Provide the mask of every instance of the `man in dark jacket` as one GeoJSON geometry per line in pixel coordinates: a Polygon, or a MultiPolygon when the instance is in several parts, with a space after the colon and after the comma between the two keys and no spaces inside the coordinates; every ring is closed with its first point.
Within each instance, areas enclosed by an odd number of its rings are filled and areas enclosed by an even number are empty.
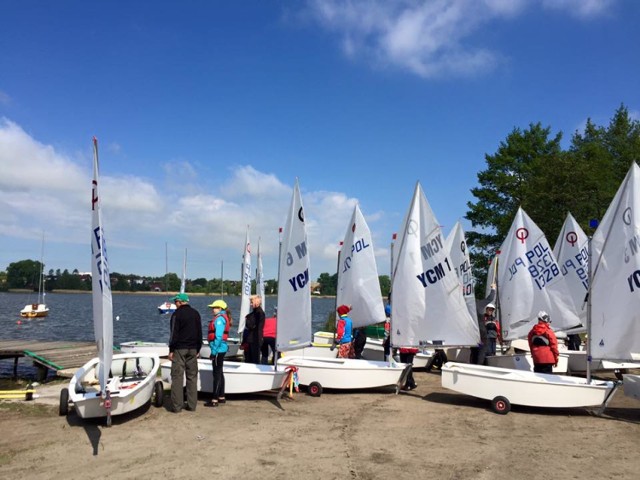
{"type": "Polygon", "coordinates": [[[187,294],[181,293],[171,299],[176,305],[177,309],[172,315],[170,322],[169,359],[172,363],[171,368],[171,395],[172,411],[178,413],[182,410],[184,402],[183,385],[183,380],[186,373],[187,404],[186,409],[190,411],[195,411],[197,404],[197,381],[198,369],[197,360],[202,344],[202,332],[201,317],[198,311],[189,306],[189,298],[187,294]]]}
{"type": "Polygon", "coordinates": [[[250,299],[252,310],[245,318],[245,326],[247,333],[243,340],[247,342],[247,347],[244,353],[245,357],[245,362],[250,363],[260,363],[260,350],[263,338],[263,331],[265,320],[265,313],[261,305],[262,300],[259,295],[252,295],[250,299]]]}

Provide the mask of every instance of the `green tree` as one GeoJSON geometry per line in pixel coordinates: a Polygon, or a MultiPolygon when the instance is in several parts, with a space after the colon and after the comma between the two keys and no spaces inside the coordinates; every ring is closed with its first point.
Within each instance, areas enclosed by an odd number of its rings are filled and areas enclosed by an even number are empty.
{"type": "Polygon", "coordinates": [[[28,259],[9,264],[7,271],[7,282],[8,288],[28,288],[37,291],[40,274],[43,267],[41,262],[28,259]]]}
{"type": "Polygon", "coordinates": [[[627,109],[622,105],[615,113],[607,127],[596,126],[589,118],[583,132],[574,133],[569,151],[562,151],[560,146],[561,132],[551,137],[550,128],[542,128],[540,124],[531,124],[527,130],[514,129],[500,145],[495,155],[485,155],[487,168],[478,173],[479,186],[471,190],[477,201],[468,203],[469,210],[465,216],[477,230],[467,232],[467,240],[470,246],[477,294],[483,295],[488,264],[508,232],[517,209],[520,205],[543,231],[553,246],[567,213],[571,212],[587,233],[590,219],[602,217],[632,162],[640,157],[640,123],[629,117],[627,109]]]}
{"type": "Polygon", "coordinates": [[[541,197],[545,197],[546,192],[536,191],[534,178],[544,170],[543,165],[554,165],[561,157],[560,141],[563,135],[559,133],[550,139],[550,127],[544,128],[538,123],[531,124],[527,130],[514,129],[500,145],[496,153],[492,155],[485,155],[487,169],[478,173],[479,186],[470,191],[477,198],[477,202],[468,202],[469,209],[465,217],[479,230],[467,232],[467,241],[471,248],[471,252],[477,291],[483,291],[488,259],[494,254],[507,234],[518,207],[522,206],[536,223],[540,220],[535,214],[540,211],[538,203],[543,203],[541,197]]]}
{"type": "Polygon", "coordinates": [[[321,285],[320,290],[323,295],[336,295],[337,291],[337,277],[338,277],[337,273],[332,275],[328,273],[321,273],[317,281],[321,285]]]}
{"type": "Polygon", "coordinates": [[[391,284],[390,277],[387,275],[381,275],[379,276],[379,280],[381,291],[381,293],[384,298],[387,298],[391,290],[391,284]]]}

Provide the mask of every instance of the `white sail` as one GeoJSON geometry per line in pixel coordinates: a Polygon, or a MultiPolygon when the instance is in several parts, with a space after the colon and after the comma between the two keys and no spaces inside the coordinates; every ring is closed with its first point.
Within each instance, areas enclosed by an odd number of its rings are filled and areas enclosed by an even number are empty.
{"type": "Polygon", "coordinates": [[[557,262],[543,232],[539,228],[523,210],[519,207],[506,239],[500,249],[498,269],[498,290],[500,302],[503,337],[506,341],[526,337],[533,325],[537,323],[537,314],[541,309],[550,314],[553,328],[558,331],[579,325],[580,321],[574,310],[574,305],[557,262]]]}
{"type": "Polygon", "coordinates": [[[353,323],[353,329],[385,321],[385,316],[373,244],[370,230],[357,204],[356,204],[343,241],[338,268],[337,305],[350,305],[352,309],[349,315],[353,323]]]}
{"type": "Polygon", "coordinates": [[[186,289],[186,275],[187,255],[187,249],[185,249],[183,260],[183,266],[181,283],[180,288],[180,293],[185,293],[186,289]]]}
{"type": "Polygon", "coordinates": [[[263,309],[266,308],[265,297],[265,288],[263,268],[261,249],[261,240],[259,236],[258,243],[257,255],[256,278],[256,294],[260,296],[262,304],[263,309]]]}
{"type": "Polygon", "coordinates": [[[99,189],[98,142],[94,136],[93,141],[94,148],[92,194],[92,201],[91,205],[92,213],[91,244],[92,292],[94,329],[99,361],[98,370],[101,392],[105,394],[108,377],[111,366],[113,351],[113,316],[112,295],[107,252],[102,221],[101,206],[101,199],[99,189]]]}
{"type": "Polygon", "coordinates": [[[578,223],[572,215],[568,213],[562,228],[556,241],[553,251],[561,271],[574,304],[576,312],[582,325],[586,325],[586,318],[587,312],[585,298],[588,288],[588,238],[578,223]]]}
{"type": "Polygon", "coordinates": [[[298,182],[296,179],[291,204],[283,232],[279,267],[278,290],[278,320],[276,346],[278,351],[286,351],[303,347],[311,344],[311,296],[309,276],[309,258],[304,213],[298,182]]]}
{"type": "Polygon", "coordinates": [[[634,162],[606,212],[592,240],[592,264],[593,268],[591,294],[591,354],[595,359],[627,360],[637,357],[640,352],[640,169],[634,162]]]}
{"type": "Polygon", "coordinates": [[[469,253],[466,241],[465,233],[460,222],[458,220],[446,240],[447,248],[448,252],[462,289],[464,299],[468,309],[472,317],[476,318],[476,306],[474,289],[475,285],[469,253]]]}
{"type": "Polygon", "coordinates": [[[445,243],[441,229],[418,182],[402,227],[399,240],[396,244],[395,270],[393,275],[392,300],[393,317],[392,321],[391,342],[394,347],[413,347],[423,345],[429,342],[440,342],[444,345],[476,345],[480,340],[476,319],[471,316],[467,307],[445,243]]]}
{"type": "Polygon", "coordinates": [[[250,312],[251,280],[251,256],[249,234],[249,227],[247,226],[246,238],[245,239],[242,268],[241,289],[241,304],[240,308],[238,332],[240,336],[244,330],[246,321],[245,318],[250,312]]]}
{"type": "Polygon", "coordinates": [[[485,289],[485,298],[490,296],[491,291],[491,285],[496,283],[498,260],[500,251],[495,255],[491,258],[488,268],[485,289]]]}

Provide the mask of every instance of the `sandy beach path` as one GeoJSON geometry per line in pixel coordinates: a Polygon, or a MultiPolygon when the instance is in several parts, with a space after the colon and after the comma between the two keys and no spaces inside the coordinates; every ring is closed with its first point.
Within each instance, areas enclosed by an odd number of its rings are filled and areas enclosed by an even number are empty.
{"type": "Polygon", "coordinates": [[[441,389],[439,373],[416,372],[417,390],[397,395],[388,390],[344,394],[326,392],[318,399],[298,392],[293,399],[277,402],[272,394],[236,397],[216,409],[203,407],[204,396],[195,412],[172,413],[165,408],[146,407],[126,417],[115,417],[111,429],[96,421],[82,421],[73,413],[66,417],[57,416],[57,396],[61,386],[40,386],[40,398],[30,402],[0,404],[0,479],[168,478],[212,478],[221,479],[252,478],[351,479],[399,478],[444,479],[637,479],[640,463],[637,453],[640,439],[640,403],[619,392],[602,418],[582,409],[551,410],[515,407],[507,416],[495,415],[488,402],[441,389]]]}

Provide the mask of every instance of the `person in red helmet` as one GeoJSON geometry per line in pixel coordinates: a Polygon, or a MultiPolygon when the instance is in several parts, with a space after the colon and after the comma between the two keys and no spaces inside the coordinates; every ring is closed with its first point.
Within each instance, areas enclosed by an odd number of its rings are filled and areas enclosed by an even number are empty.
{"type": "Polygon", "coordinates": [[[551,321],[549,315],[544,311],[538,312],[538,322],[531,330],[528,335],[528,341],[534,364],[534,372],[541,373],[553,373],[553,366],[557,366],[559,355],[557,339],[555,334],[550,326],[551,321]]]}
{"type": "Polygon", "coordinates": [[[336,327],[336,341],[339,346],[338,354],[338,358],[355,358],[355,354],[353,346],[353,334],[352,321],[348,314],[351,310],[351,307],[346,305],[341,305],[336,309],[339,317],[336,327]]]}

